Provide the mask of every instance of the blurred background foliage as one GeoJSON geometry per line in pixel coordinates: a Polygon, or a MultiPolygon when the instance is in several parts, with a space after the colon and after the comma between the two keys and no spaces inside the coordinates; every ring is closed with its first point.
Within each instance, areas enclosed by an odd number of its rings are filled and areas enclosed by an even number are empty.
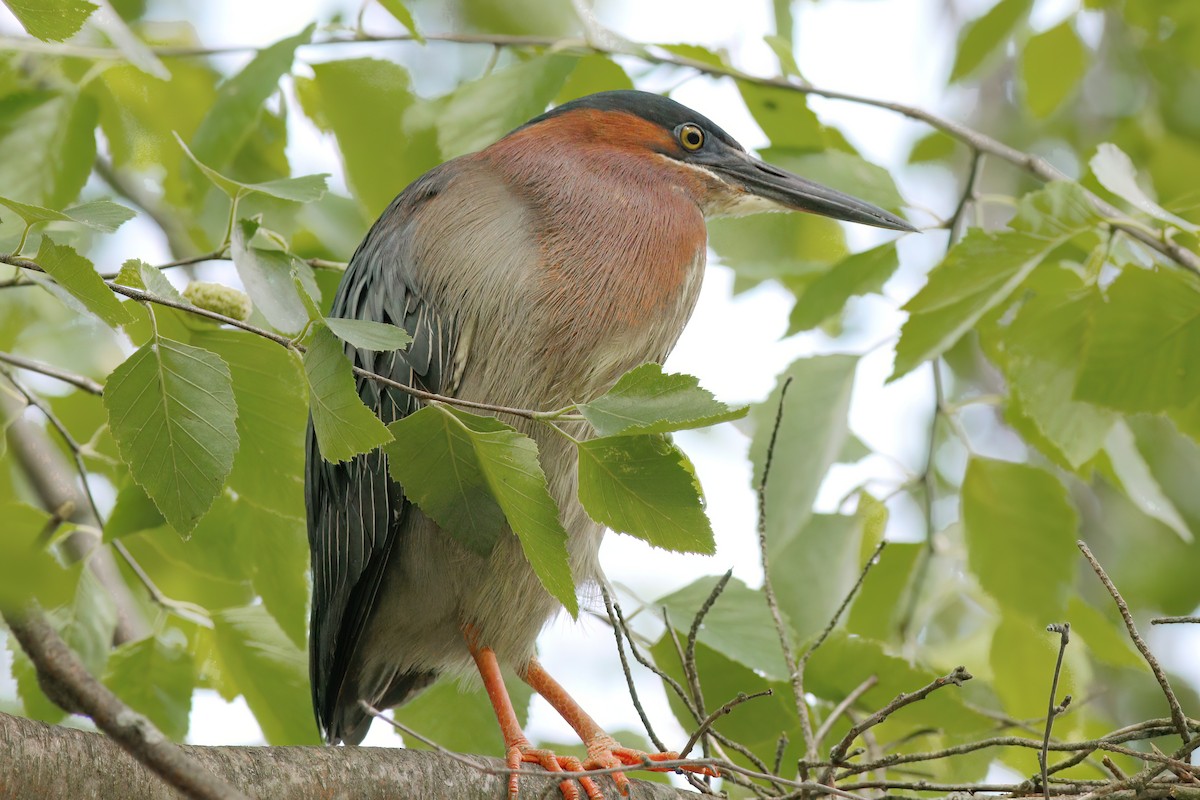
{"type": "MultiPolygon", "coordinates": [[[[1078,637],[1068,650],[1063,685],[1077,707],[1055,725],[1058,738],[1086,738],[1165,713],[1165,704],[1074,541],[1087,540],[1143,624],[1156,614],[1190,614],[1200,605],[1200,288],[1195,271],[1113,228],[1086,200],[1084,188],[1119,206],[1122,222],[1196,254],[1200,204],[1200,5],[1192,0],[936,0],[942,24],[927,33],[951,51],[939,113],[1056,166],[1068,179],[1050,184],[947,133],[914,122],[907,164],[873,164],[803,91],[723,76],[739,68],[728,52],[701,42],[631,43],[599,25],[611,8],[597,0],[594,18],[563,0],[414,0],[325,9],[313,25],[280,42],[246,50],[234,19],[221,41],[201,41],[184,2],[114,0],[77,32],[90,3],[61,1],[62,14],[29,14],[0,41],[0,196],[66,214],[30,227],[28,209],[0,208],[0,252],[48,258],[67,244],[111,277],[126,260],[213,259],[138,278],[156,293],[155,275],[245,286],[256,303],[249,321],[273,329],[267,288],[226,259],[231,202],[176,143],[176,134],[202,163],[245,185],[294,177],[303,148],[336,148],[342,168],[332,190],[304,203],[260,191],[240,198],[235,216],[262,224],[251,247],[281,255],[328,303],[344,263],[373,219],[406,183],[444,160],[482,147],[552,104],[612,87],[669,90],[688,82],[730,83],[763,135],[765,159],[907,215],[928,230],[917,244],[858,239],[825,218],[773,215],[712,223],[710,245],[740,294],[770,283],[794,301],[785,333],[816,342],[743,424],[758,485],[783,380],[791,377],[770,478],[765,521],[772,579],[793,648],[802,648],[824,629],[882,537],[893,542],[806,671],[807,700],[818,721],[871,674],[880,682],[853,705],[866,713],[964,663],[977,677],[879,725],[874,736],[892,752],[925,751],[1024,726],[1045,714],[1054,650],[1043,626],[1068,619],[1078,637]],[[928,387],[924,416],[892,415],[925,444],[914,453],[883,453],[849,427],[851,398],[865,391],[860,362],[879,348],[895,351],[893,379],[928,387]],[[133,236],[75,223],[80,204],[106,197],[137,212],[133,236]],[[878,341],[863,343],[877,303],[909,312],[878,341]],[[831,468],[841,482],[831,502],[831,468]]],[[[185,739],[197,690],[244,698],[269,743],[314,743],[305,657],[307,586],[301,474],[306,387],[298,362],[276,345],[169,308],[153,310],[157,332],[221,356],[231,374],[241,444],[226,480],[187,538],[175,532],[130,473],[97,395],[0,363],[0,464],[0,598],[10,603],[37,596],[90,669],[174,738],[185,739]],[[80,503],[53,545],[63,564],[87,550],[111,556],[126,605],[95,574],[27,553],[48,519],[45,469],[70,493],[78,454],[106,521],[102,529],[80,503]],[[43,404],[76,444],[59,435],[33,403],[43,404]]],[[[803,755],[803,738],[775,630],[757,583],[732,580],[705,620],[694,653],[708,711],[741,692],[775,688],[716,726],[769,763],[786,731],[785,766],[803,755]]],[[[104,382],[131,352],[155,336],[143,305],[122,303],[131,320],[119,332],[44,277],[0,266],[0,350],[104,382]]],[[[500,745],[481,698],[441,686],[397,715],[449,747],[497,754],[500,745]]],[[[663,671],[686,678],[657,608],[684,637],[716,578],[704,578],[663,598],[621,596],[626,608],[646,603],[632,627],[663,671]]],[[[937,762],[922,777],[969,783],[1002,765],[1023,776],[1037,769],[1032,751],[1014,749],[937,762]]],[[[768,3],[779,76],[803,87],[792,46],[807,7],[839,0],[768,3]]],[[[39,692],[30,663],[10,640],[16,691],[0,707],[53,722],[66,717],[39,692]]],[[[1200,675],[1197,637],[1157,637],[1193,681],[1200,675]]],[[[843,717],[830,723],[822,755],[850,726],[843,717]]],[[[1193,683],[1175,681],[1186,708],[1198,713],[1193,683]]],[[[682,699],[669,697],[682,728],[696,725],[682,699]]],[[[840,0],[866,13],[894,0],[840,0]]],[[[1064,774],[1097,777],[1086,762],[1064,774]]],[[[871,413],[893,414],[882,398],[871,413]]]]}

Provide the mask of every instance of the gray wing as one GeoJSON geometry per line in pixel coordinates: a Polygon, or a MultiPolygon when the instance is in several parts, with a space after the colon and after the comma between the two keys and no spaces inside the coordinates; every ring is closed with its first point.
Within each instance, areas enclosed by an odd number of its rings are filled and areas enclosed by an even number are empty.
{"type": "MultiPolygon", "coordinates": [[[[305,493],[313,577],[313,595],[310,625],[310,673],[315,714],[326,739],[332,742],[365,734],[355,696],[342,698],[358,643],[374,608],[383,572],[409,517],[414,513],[399,486],[388,478],[385,456],[378,450],[336,465],[321,458],[310,421],[308,426],[305,493]]],[[[439,393],[453,361],[454,334],[446,319],[416,291],[409,238],[411,223],[424,203],[440,191],[444,183],[439,169],[418,180],[397,197],[372,228],[352,258],[333,303],[331,316],[387,322],[404,328],[414,339],[407,350],[382,353],[347,348],[355,365],[405,384],[439,393]]],[[[415,411],[420,404],[408,394],[360,377],[356,383],[360,397],[387,424],[415,411]]]]}

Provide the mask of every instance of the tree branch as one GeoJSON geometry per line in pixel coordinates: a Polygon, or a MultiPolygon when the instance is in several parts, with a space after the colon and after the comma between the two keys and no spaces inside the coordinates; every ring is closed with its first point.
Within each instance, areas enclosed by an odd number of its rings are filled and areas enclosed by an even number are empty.
{"type": "MultiPolygon", "coordinates": [[[[249,800],[248,796],[218,778],[172,743],[146,718],[130,709],[90,674],[49,623],[41,609],[33,607],[19,614],[6,612],[3,619],[37,668],[39,681],[50,698],[70,712],[86,714],[118,745],[148,768],[163,781],[186,796],[198,800],[249,800]]],[[[64,766],[54,774],[62,774],[72,771],[64,766]]],[[[128,796],[122,790],[110,796],[128,796]]],[[[23,764],[18,758],[10,763],[23,764]]]]}

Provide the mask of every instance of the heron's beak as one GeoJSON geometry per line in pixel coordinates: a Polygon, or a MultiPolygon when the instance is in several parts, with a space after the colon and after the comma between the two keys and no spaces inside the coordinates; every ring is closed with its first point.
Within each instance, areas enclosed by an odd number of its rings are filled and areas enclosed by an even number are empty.
{"type": "Polygon", "coordinates": [[[758,197],[764,198],[786,208],[818,214],[832,218],[881,228],[911,232],[918,230],[900,217],[864,201],[783,170],[754,158],[743,152],[729,148],[717,159],[705,165],[732,186],[758,197]]]}

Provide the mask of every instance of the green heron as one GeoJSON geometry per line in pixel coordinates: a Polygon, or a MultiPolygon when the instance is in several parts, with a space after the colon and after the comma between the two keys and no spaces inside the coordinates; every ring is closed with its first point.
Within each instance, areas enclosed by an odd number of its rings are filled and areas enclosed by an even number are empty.
{"type": "MultiPolygon", "coordinates": [[[[353,362],[367,370],[431,392],[512,407],[551,409],[594,398],[634,366],[666,359],[696,303],[706,257],[706,217],[793,209],[894,230],[912,231],[911,225],[882,209],[759,161],[709,119],[665,97],[638,91],[610,91],[574,100],[537,117],[481,151],[451,160],[414,181],[383,211],[352,258],[333,303],[332,315],[396,324],[414,337],[408,350],[384,353],[350,349],[353,362]]],[[[443,674],[462,677],[477,669],[500,723],[510,768],[532,761],[552,771],[580,769],[580,761],[531,747],[520,728],[501,676],[500,662],[507,663],[563,716],[588,746],[587,770],[669,759],[675,754],[645,754],[618,746],[541,666],[535,656],[535,638],[560,606],[540,584],[514,535],[504,535],[487,558],[473,553],[444,533],[389,478],[384,455],[379,450],[336,465],[321,459],[309,425],[306,494],[313,573],[310,662],[315,713],[327,742],[359,743],[372,722],[359,701],[381,708],[402,704],[443,674]]],[[[597,557],[603,531],[582,509],[576,497],[576,461],[568,443],[524,419],[505,420],[534,438],[569,541],[570,566],[578,582],[602,581],[597,557]]],[[[406,393],[359,378],[358,393],[386,423],[414,412],[420,404],[406,393]]],[[[593,780],[579,782],[590,798],[601,797],[593,780]]],[[[563,781],[564,797],[578,798],[577,785],[563,781]]],[[[629,782],[618,773],[616,783],[624,794],[629,782]]]]}

